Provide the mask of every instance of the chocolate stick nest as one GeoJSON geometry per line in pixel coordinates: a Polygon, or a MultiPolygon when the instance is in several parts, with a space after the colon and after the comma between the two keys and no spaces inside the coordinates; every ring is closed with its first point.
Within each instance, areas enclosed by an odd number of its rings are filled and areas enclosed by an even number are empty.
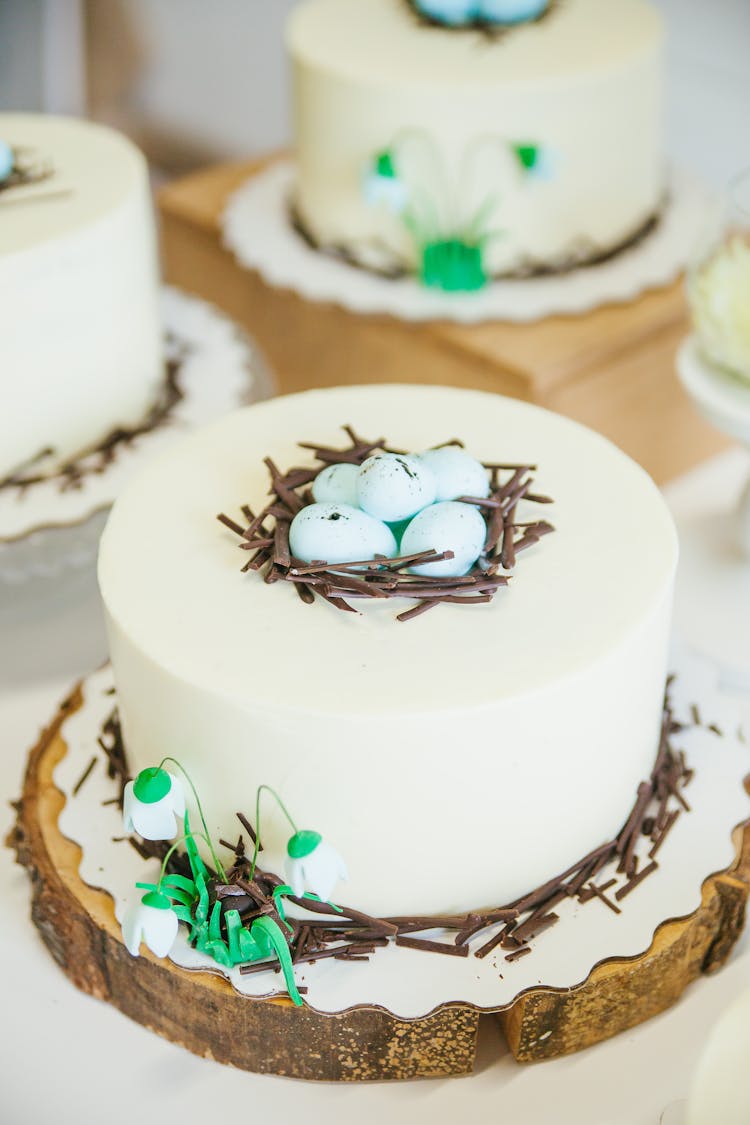
{"type": "MultiPolygon", "coordinates": [[[[302,441],[300,447],[313,452],[318,465],[308,468],[295,466],[283,474],[269,456],[265,461],[271,480],[268,504],[256,515],[248,505],[242,507],[243,524],[222,513],[216,518],[241,540],[239,547],[249,554],[242,571],[258,571],[268,583],[284,580],[293,584],[302,601],[310,605],[317,595],[344,612],[356,612],[349,601],[362,598],[409,598],[417,604],[397,615],[398,621],[407,621],[443,603],[487,604],[510,581],[507,572],[515,566],[516,556],[555,529],[545,520],[516,523],[516,510],[521,501],[544,505],[552,502],[550,498],[532,492],[534,466],[485,464],[491,475],[491,490],[488,498],[460,497],[460,501],[477,506],[486,522],[487,532],[483,554],[468,574],[458,577],[427,577],[409,573],[409,568],[420,563],[436,562],[453,557],[452,552],[431,551],[389,559],[382,556],[330,566],[324,559],[310,564],[292,557],[289,548],[289,527],[296,514],[313,501],[310,487],[322,470],[338,462],[360,465],[376,451],[394,453],[383,438],[369,442],[358,436],[350,425],[343,427],[352,444],[342,450],[302,441]]],[[[454,440],[443,444],[462,446],[460,441],[454,440]]]]}
{"type": "MultiPolygon", "coordinates": [[[[303,918],[288,918],[293,931],[287,935],[294,963],[310,963],[321,959],[364,960],[391,941],[398,945],[427,952],[463,957],[471,954],[481,959],[498,950],[509,963],[531,951],[531,943],[560,919],[555,907],[569,898],[583,904],[597,900],[615,913],[621,913],[620,903],[645,879],[659,868],[656,855],[679,817],[688,807],[683,792],[693,776],[682,751],[675,749],[673,739],[684,727],[676,721],[666,698],[658,753],[650,779],[639,786],[633,809],[619,833],[549,881],[513,902],[456,914],[376,917],[337,903],[337,914],[325,903],[309,899],[289,899],[308,914],[303,918]],[[605,867],[609,869],[606,882],[598,882],[605,867]]],[[[246,927],[263,914],[275,915],[273,890],[285,881],[276,874],[257,868],[249,880],[255,832],[246,815],[236,814],[251,844],[248,848],[241,834],[236,842],[219,841],[232,855],[225,884],[212,875],[209,887],[210,902],[222,901],[228,909],[237,909],[246,927]]],[[[118,717],[115,711],[103,726],[99,742],[107,755],[109,774],[119,780],[121,793],[128,775],[118,717]]],[[[142,857],[163,859],[170,844],[130,838],[130,842],[142,857]]],[[[176,852],[168,862],[168,871],[189,876],[190,870],[185,855],[176,852]]],[[[276,970],[276,964],[261,962],[241,966],[241,974],[276,970]]]]}

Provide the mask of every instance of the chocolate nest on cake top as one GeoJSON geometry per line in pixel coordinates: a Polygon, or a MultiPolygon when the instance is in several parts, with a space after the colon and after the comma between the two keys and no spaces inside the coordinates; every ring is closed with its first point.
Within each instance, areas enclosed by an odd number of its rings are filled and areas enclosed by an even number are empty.
{"type": "MultiPolygon", "coordinates": [[[[389,446],[384,438],[367,442],[349,425],[342,427],[352,443],[342,450],[310,442],[299,442],[301,448],[312,451],[318,464],[311,467],[293,467],[283,474],[269,456],[264,459],[271,478],[270,500],[257,514],[246,504],[241,510],[246,522],[241,524],[222,512],[217,519],[242,540],[238,546],[250,555],[242,570],[260,572],[267,584],[282,580],[292,583],[302,601],[311,605],[316,595],[344,612],[357,612],[349,602],[356,599],[407,598],[417,604],[397,615],[398,621],[407,621],[446,602],[473,605],[489,603],[500,588],[508,585],[518,554],[555,529],[545,520],[519,522],[516,518],[520,501],[543,505],[552,503],[551,498],[533,491],[535,465],[483,463],[491,483],[488,497],[461,496],[458,501],[477,507],[485,521],[487,530],[482,554],[468,573],[455,577],[429,577],[409,572],[412,567],[453,558],[452,551],[429,551],[392,558],[382,556],[331,565],[324,560],[307,563],[293,557],[289,543],[289,530],[294,517],[314,500],[310,488],[323,469],[335,464],[361,465],[375,453],[402,454],[389,446]]],[[[457,438],[433,448],[464,445],[457,438]]]]}

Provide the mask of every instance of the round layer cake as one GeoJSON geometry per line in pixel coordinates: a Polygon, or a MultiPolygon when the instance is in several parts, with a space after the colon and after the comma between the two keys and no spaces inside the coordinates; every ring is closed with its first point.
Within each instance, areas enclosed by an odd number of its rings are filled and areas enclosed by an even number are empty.
{"type": "Polygon", "coordinates": [[[3,329],[0,339],[0,479],[47,451],[45,466],[61,462],[103,438],[113,429],[141,421],[156,394],[163,373],[155,235],[145,158],[127,139],[106,128],[79,120],[22,114],[0,116],[0,139],[12,147],[20,173],[0,185],[0,299],[3,310],[3,329]]]}
{"type": "Polygon", "coordinates": [[[542,20],[488,35],[471,29],[424,26],[406,0],[308,0],[292,13],[287,39],[293,63],[296,149],[298,167],[296,206],[302,225],[318,244],[340,248],[364,262],[388,260],[389,254],[424,273],[435,259],[423,260],[428,246],[446,242],[480,247],[485,272],[498,275],[568,268],[603,256],[633,239],[658,212],[664,191],[662,132],[662,22],[647,0],[553,0],[542,20]]]}
{"type": "MultiPolygon", "coordinates": [[[[129,765],[134,773],[172,755],[188,770],[201,796],[212,834],[236,840],[238,810],[254,818],[256,788],[263,783],[277,789],[298,825],[321,833],[347,861],[350,882],[337,890],[338,900],[380,915],[462,910],[510,902],[554,876],[618,833],[633,805],[637,787],[652,771],[659,739],[677,546],[673,522],[655,485],[640,468],[600,436],[566,419],[527,404],[490,394],[434,387],[368,386],[312,391],[250,407],[190,436],[143,470],[117,500],[102,540],[99,573],[129,765]],[[247,556],[215,516],[249,504],[257,513],[268,500],[267,454],[281,470],[314,462],[298,441],[341,447],[344,422],[371,440],[384,437],[395,448],[419,451],[457,437],[481,461],[537,465],[534,488],[555,499],[545,510],[557,530],[520,556],[510,582],[488,605],[443,604],[405,623],[395,619],[410,604],[399,599],[353,601],[358,613],[345,613],[321,599],[305,605],[288,582],[266,583],[257,573],[240,573],[247,556]]],[[[270,801],[262,816],[263,867],[281,873],[288,826],[270,801]]],[[[516,520],[537,517],[530,503],[520,503],[516,520]]]]}

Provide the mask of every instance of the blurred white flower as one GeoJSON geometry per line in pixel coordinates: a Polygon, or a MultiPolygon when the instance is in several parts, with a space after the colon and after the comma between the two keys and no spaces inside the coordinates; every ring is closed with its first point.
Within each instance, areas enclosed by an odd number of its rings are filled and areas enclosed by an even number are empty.
{"type": "Polygon", "coordinates": [[[287,845],[286,874],[295,896],[300,897],[307,891],[328,902],[339,879],[345,881],[348,877],[347,869],[343,860],[332,846],[322,839],[319,833],[303,829],[290,838],[287,845]]]}
{"type": "Polygon", "coordinates": [[[750,381],[750,245],[739,235],[729,240],[692,274],[688,288],[695,330],[702,350],[708,360],[750,381]]]}
{"type": "Polygon", "coordinates": [[[126,785],[123,796],[123,808],[124,830],[128,832],[136,832],[148,840],[172,840],[177,834],[177,818],[183,818],[185,811],[185,799],[183,786],[179,778],[160,767],[142,770],[135,779],[126,785]]]}
{"type": "Polygon", "coordinates": [[[385,205],[393,214],[400,214],[405,208],[408,202],[408,193],[406,187],[397,174],[392,154],[389,150],[385,150],[374,157],[366,173],[364,181],[364,193],[365,201],[371,206],[385,205]]]}
{"type": "Polygon", "coordinates": [[[141,900],[128,907],[122,922],[122,932],[125,945],[132,956],[138,956],[142,940],[157,957],[166,957],[173,946],[178,930],[178,919],[167,896],[158,891],[149,891],[141,900]]]}

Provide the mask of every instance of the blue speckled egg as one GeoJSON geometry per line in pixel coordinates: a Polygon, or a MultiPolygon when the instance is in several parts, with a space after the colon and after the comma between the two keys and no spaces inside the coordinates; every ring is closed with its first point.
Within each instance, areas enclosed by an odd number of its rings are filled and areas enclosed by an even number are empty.
{"type": "Polygon", "coordinates": [[[357,483],[359,471],[359,465],[347,463],[338,463],[328,467],[319,474],[312,486],[312,493],[315,501],[320,502],[343,503],[354,507],[358,506],[357,493],[357,483]]]}
{"type": "Polygon", "coordinates": [[[488,474],[481,463],[457,446],[448,446],[441,448],[427,451],[419,455],[420,461],[432,471],[437,485],[436,500],[441,501],[455,500],[462,496],[485,498],[489,493],[490,487],[488,474]]]}
{"type": "Polygon", "coordinates": [[[536,19],[546,11],[549,5],[549,0],[478,0],[477,6],[479,17],[495,22],[505,24],[514,24],[536,19]]]}
{"type": "Polygon", "coordinates": [[[295,516],[290,528],[290,548],[294,557],[308,563],[322,561],[332,564],[372,559],[376,554],[394,558],[397,550],[396,541],[388,526],[349,504],[315,503],[304,508],[295,516]]]}
{"type": "Polygon", "coordinates": [[[477,0],[416,0],[416,4],[420,11],[428,16],[450,25],[458,25],[466,23],[476,17],[478,5],[477,0]]]}
{"type": "Polygon", "coordinates": [[[454,552],[454,558],[411,568],[412,573],[433,577],[454,577],[466,574],[477,560],[483,549],[487,531],[486,524],[478,509],[470,505],[452,501],[437,503],[419,513],[410,523],[403,536],[401,544],[401,554],[408,555],[432,549],[439,552],[450,550],[454,552]]]}
{"type": "Polygon", "coordinates": [[[0,182],[4,181],[9,176],[13,169],[14,165],[14,158],[12,149],[8,143],[0,139],[0,182]]]}
{"type": "Polygon", "coordinates": [[[360,468],[358,480],[358,502],[361,509],[377,519],[390,523],[394,523],[411,517],[425,507],[433,503],[436,497],[436,481],[430,469],[415,456],[385,453],[378,453],[367,459],[360,468]]]}

